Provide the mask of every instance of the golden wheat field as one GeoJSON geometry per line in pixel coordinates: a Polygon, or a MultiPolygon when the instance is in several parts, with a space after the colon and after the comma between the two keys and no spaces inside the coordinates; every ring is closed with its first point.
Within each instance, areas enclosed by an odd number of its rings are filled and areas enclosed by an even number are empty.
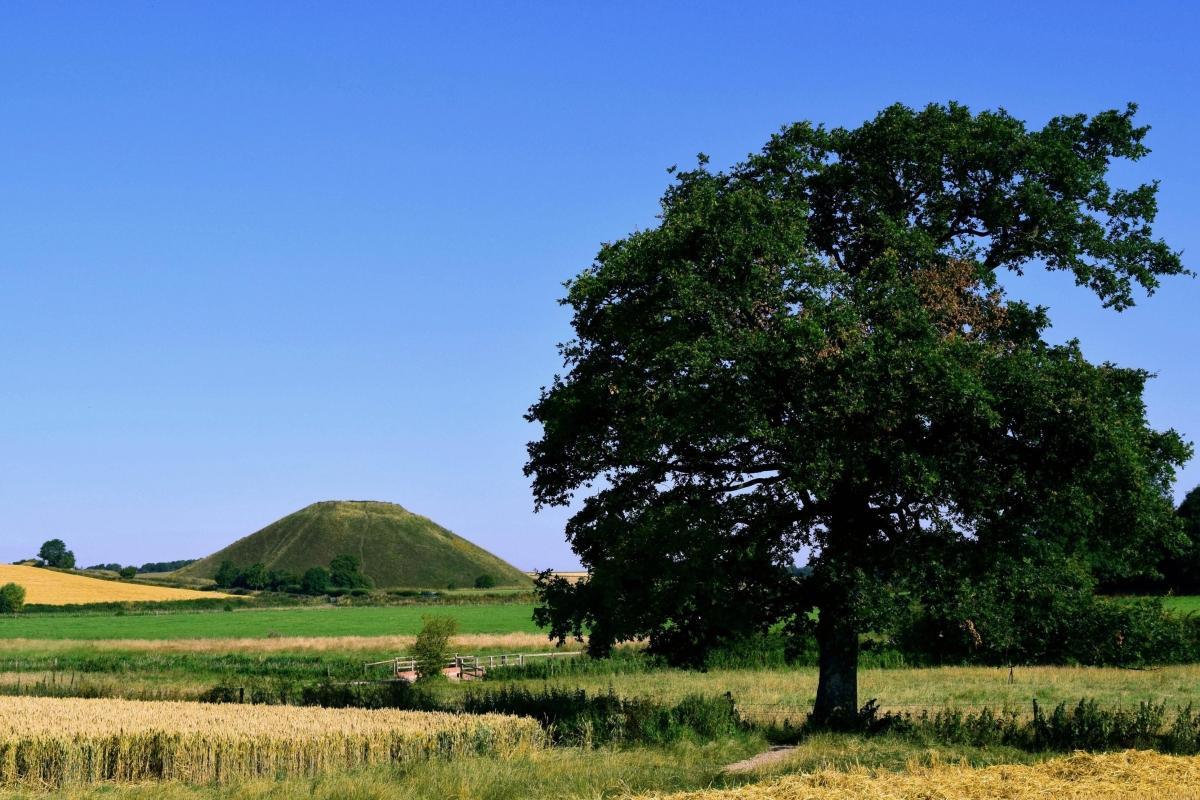
{"type": "Polygon", "coordinates": [[[174,780],[200,784],[258,777],[308,776],[378,764],[391,764],[436,756],[478,754],[508,755],[542,748],[545,739],[535,720],[499,715],[465,715],[385,710],[338,709],[204,704],[188,702],[145,702],[118,700],[0,697],[0,786],[48,787],[104,781],[174,780]]]}
{"type": "Polygon", "coordinates": [[[1145,751],[1130,751],[1105,755],[1077,754],[1032,765],[1005,765],[982,768],[959,765],[913,766],[904,772],[856,770],[844,771],[824,770],[790,776],[731,789],[639,796],[640,800],[832,800],[1058,800],[1192,800],[1200,797],[1200,756],[1167,756],[1145,751]]]}
{"type": "Polygon", "coordinates": [[[26,602],[32,604],[63,605],[108,602],[185,600],[227,596],[216,592],[204,592],[101,579],[29,566],[11,565],[0,565],[0,584],[17,583],[26,589],[26,602]]]}

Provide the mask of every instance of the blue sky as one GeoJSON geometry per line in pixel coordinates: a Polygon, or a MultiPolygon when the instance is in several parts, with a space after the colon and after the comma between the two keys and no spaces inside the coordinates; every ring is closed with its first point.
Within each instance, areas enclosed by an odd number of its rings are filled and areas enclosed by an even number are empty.
{"type": "MultiPolygon", "coordinates": [[[[803,119],[854,126],[891,102],[961,101],[977,108],[1001,106],[1036,125],[1059,113],[1091,112],[1138,101],[1154,154],[1118,174],[1127,181],[1161,177],[1159,233],[1200,268],[1199,58],[1200,12],[1190,3],[495,4],[27,3],[0,8],[0,561],[27,556],[47,537],[64,537],[83,563],[198,557],[316,499],[387,499],[428,515],[523,567],[572,567],[559,512],[534,513],[523,466],[525,442],[537,434],[520,415],[559,366],[554,344],[569,335],[560,282],[588,265],[599,243],[652,224],[668,167],[704,151],[721,167],[756,149],[783,123],[803,119]]],[[[1080,337],[1089,357],[1157,371],[1147,396],[1152,422],[1200,440],[1200,280],[1174,279],[1132,311],[1116,315],[1063,277],[1033,273],[1010,284],[1014,294],[1051,306],[1055,338],[1080,337]]],[[[1195,462],[1181,475],[1180,492],[1200,482],[1195,462]]]]}

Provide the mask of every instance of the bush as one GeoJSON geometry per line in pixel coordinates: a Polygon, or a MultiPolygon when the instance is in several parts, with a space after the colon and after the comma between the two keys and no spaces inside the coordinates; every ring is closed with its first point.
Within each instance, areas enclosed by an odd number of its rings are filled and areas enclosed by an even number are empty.
{"type": "Polygon", "coordinates": [[[426,681],[433,677],[441,675],[448,659],[449,641],[457,629],[457,622],[453,617],[439,616],[424,616],[423,625],[416,638],[413,648],[413,652],[418,681],[426,681]]]}
{"type": "Polygon", "coordinates": [[[15,583],[8,583],[0,587],[0,613],[11,614],[20,612],[23,608],[25,603],[26,591],[23,587],[15,583]]]}
{"type": "Polygon", "coordinates": [[[372,581],[361,572],[361,562],[358,557],[350,554],[343,554],[335,557],[331,560],[329,569],[332,585],[346,590],[359,588],[366,589],[372,588],[372,581]]]}
{"type": "Polygon", "coordinates": [[[231,561],[227,560],[221,562],[214,576],[215,585],[221,588],[233,588],[239,575],[239,570],[231,561]]]}
{"type": "Polygon", "coordinates": [[[1086,601],[1064,605],[1038,605],[1038,613],[1026,616],[1039,619],[1017,628],[1004,646],[988,646],[988,629],[968,627],[959,622],[929,616],[919,619],[899,635],[901,650],[934,662],[973,663],[1000,665],[1018,663],[1141,666],[1152,664],[1188,663],[1200,660],[1200,619],[1192,615],[1181,615],[1167,612],[1158,599],[1113,599],[1088,597],[1086,601]]]}
{"type": "Polygon", "coordinates": [[[951,709],[916,715],[880,714],[873,700],[863,708],[858,719],[861,732],[898,734],[921,742],[986,747],[1006,746],[1033,752],[1107,751],[1129,749],[1153,749],[1167,753],[1192,755],[1200,752],[1200,716],[1191,705],[1177,709],[1169,725],[1165,705],[1142,702],[1136,709],[1102,708],[1095,700],[1082,699],[1072,708],[1061,702],[1049,714],[1034,700],[1031,716],[1024,717],[1014,710],[995,712],[990,709],[967,713],[951,709]]]}
{"type": "Polygon", "coordinates": [[[322,595],[328,593],[331,585],[330,572],[323,567],[315,566],[305,571],[301,579],[301,591],[306,594],[313,595],[322,595]]]}
{"type": "Polygon", "coordinates": [[[495,578],[489,574],[482,574],[475,578],[474,583],[475,588],[480,589],[490,589],[495,587],[496,583],[495,578]]]}
{"type": "Polygon", "coordinates": [[[269,584],[269,577],[264,564],[260,563],[256,563],[239,572],[233,584],[236,588],[243,588],[251,590],[261,590],[267,588],[269,584]]]}
{"type": "Polygon", "coordinates": [[[127,566],[119,569],[119,574],[122,579],[128,580],[134,578],[138,573],[138,568],[131,566],[127,566]]]}
{"type": "Polygon", "coordinates": [[[537,691],[516,687],[508,687],[496,691],[470,692],[463,699],[463,710],[469,713],[502,713],[535,718],[545,728],[553,741],[559,744],[594,746],[613,744],[655,744],[671,742],[688,737],[707,740],[733,735],[747,729],[729,695],[721,697],[687,696],[674,706],[666,706],[647,698],[622,698],[610,690],[607,694],[589,695],[583,690],[548,688],[537,691]]]}

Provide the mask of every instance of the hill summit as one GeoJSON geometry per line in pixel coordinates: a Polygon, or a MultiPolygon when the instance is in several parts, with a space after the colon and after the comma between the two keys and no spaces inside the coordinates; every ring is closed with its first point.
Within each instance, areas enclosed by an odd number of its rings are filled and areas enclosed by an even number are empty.
{"type": "Polygon", "coordinates": [[[327,566],[336,555],[351,554],[361,558],[364,573],[372,579],[377,587],[442,588],[452,585],[461,588],[471,587],[480,575],[490,575],[498,586],[529,585],[529,578],[517,568],[423,516],[416,515],[397,504],[373,501],[319,501],[287,516],[205,558],[179,569],[176,575],[212,578],[223,560],[244,567],[261,562],[269,569],[301,573],[312,566],[327,566]]]}

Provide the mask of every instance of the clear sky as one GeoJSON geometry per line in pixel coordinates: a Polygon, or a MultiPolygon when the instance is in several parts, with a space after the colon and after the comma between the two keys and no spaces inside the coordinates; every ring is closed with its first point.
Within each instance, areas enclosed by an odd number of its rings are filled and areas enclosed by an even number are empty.
{"type": "MultiPolygon", "coordinates": [[[[855,126],[890,102],[962,101],[976,108],[1000,106],[1038,126],[1051,116],[1139,103],[1154,154],[1121,176],[1162,179],[1158,232],[1200,268],[1200,57],[1200,14],[1195,3],[727,3],[362,4],[352,3],[3,3],[0,13],[0,561],[29,556],[45,538],[64,537],[82,562],[133,562],[201,556],[293,510],[319,499],[382,499],[428,515],[524,568],[575,566],[562,535],[563,513],[534,514],[523,465],[525,441],[537,435],[521,415],[559,365],[555,343],[569,335],[560,282],[588,265],[599,243],[652,224],[669,164],[688,164],[700,150],[724,167],[756,149],[783,123],[803,119],[855,126]]],[[[1090,358],[1155,370],[1148,400],[1152,422],[1200,440],[1200,280],[1177,279],[1124,315],[1109,311],[1065,278],[1033,274],[1010,285],[1016,294],[1051,306],[1056,338],[1080,337],[1090,358]]],[[[1195,462],[1181,474],[1180,493],[1200,481],[1195,462]]]]}

